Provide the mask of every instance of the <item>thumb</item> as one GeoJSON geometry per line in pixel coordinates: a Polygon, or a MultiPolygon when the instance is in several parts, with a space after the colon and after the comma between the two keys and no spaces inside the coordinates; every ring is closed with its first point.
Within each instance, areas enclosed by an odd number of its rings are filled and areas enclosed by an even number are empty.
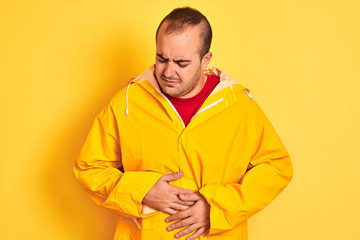
{"type": "Polygon", "coordinates": [[[179,179],[183,176],[183,172],[181,170],[180,172],[176,172],[171,174],[167,174],[163,175],[163,179],[162,180],[169,182],[174,181],[179,179]]]}

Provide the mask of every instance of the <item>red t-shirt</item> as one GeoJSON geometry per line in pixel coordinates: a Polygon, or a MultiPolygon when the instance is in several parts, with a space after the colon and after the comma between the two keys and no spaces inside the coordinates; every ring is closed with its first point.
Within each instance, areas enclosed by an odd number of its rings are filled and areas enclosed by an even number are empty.
{"type": "Polygon", "coordinates": [[[197,112],[198,111],[205,100],[210,94],[219,82],[219,78],[217,76],[213,75],[208,75],[207,80],[200,92],[196,95],[190,98],[180,98],[169,96],[168,94],[164,93],[165,95],[171,102],[181,117],[185,125],[186,126],[187,126],[191,119],[197,112]]]}

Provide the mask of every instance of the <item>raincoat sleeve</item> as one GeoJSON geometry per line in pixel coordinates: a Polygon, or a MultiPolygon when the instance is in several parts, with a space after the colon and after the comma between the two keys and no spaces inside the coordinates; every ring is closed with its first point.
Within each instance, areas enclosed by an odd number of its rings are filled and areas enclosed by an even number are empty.
{"type": "Polygon", "coordinates": [[[143,217],[141,213],[142,207],[142,200],[146,194],[158,180],[162,175],[159,173],[147,171],[127,171],[123,173],[122,167],[118,127],[111,101],[107,106],[103,108],[96,118],[82,148],[76,157],[75,162],[74,171],[77,178],[84,187],[89,196],[99,205],[125,216],[134,218],[143,217]]]}
{"type": "Polygon", "coordinates": [[[289,183],[293,175],[293,171],[289,155],[272,126],[262,111],[253,100],[256,113],[254,119],[257,141],[254,147],[253,154],[249,162],[253,167],[244,174],[241,183],[221,184],[210,184],[206,185],[200,189],[200,193],[204,196],[210,205],[210,229],[209,234],[217,234],[231,229],[262,209],[272,201],[289,183]]]}

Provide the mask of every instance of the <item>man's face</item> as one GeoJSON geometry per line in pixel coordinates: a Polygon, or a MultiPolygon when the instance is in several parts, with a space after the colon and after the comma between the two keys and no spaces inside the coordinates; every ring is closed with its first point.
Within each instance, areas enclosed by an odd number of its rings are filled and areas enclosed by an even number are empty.
{"type": "Polygon", "coordinates": [[[156,53],[155,74],[162,91],[173,97],[188,98],[196,95],[202,88],[206,80],[206,77],[203,71],[207,66],[211,58],[211,53],[209,53],[200,60],[199,53],[202,43],[201,39],[200,39],[198,26],[187,29],[180,33],[175,33],[167,34],[165,30],[168,23],[164,22],[158,33],[156,45],[156,53]]]}

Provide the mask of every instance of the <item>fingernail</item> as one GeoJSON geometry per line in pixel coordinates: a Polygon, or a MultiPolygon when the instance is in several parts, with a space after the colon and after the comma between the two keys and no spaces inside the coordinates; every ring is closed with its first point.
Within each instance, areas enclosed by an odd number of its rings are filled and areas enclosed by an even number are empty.
{"type": "Polygon", "coordinates": [[[166,222],[170,222],[170,220],[169,219],[165,219],[166,222]]]}
{"type": "Polygon", "coordinates": [[[167,226],[167,231],[172,231],[173,229],[170,225],[168,228],[167,226]]]}
{"type": "Polygon", "coordinates": [[[175,234],[175,238],[179,238],[179,234],[175,234]]]}

